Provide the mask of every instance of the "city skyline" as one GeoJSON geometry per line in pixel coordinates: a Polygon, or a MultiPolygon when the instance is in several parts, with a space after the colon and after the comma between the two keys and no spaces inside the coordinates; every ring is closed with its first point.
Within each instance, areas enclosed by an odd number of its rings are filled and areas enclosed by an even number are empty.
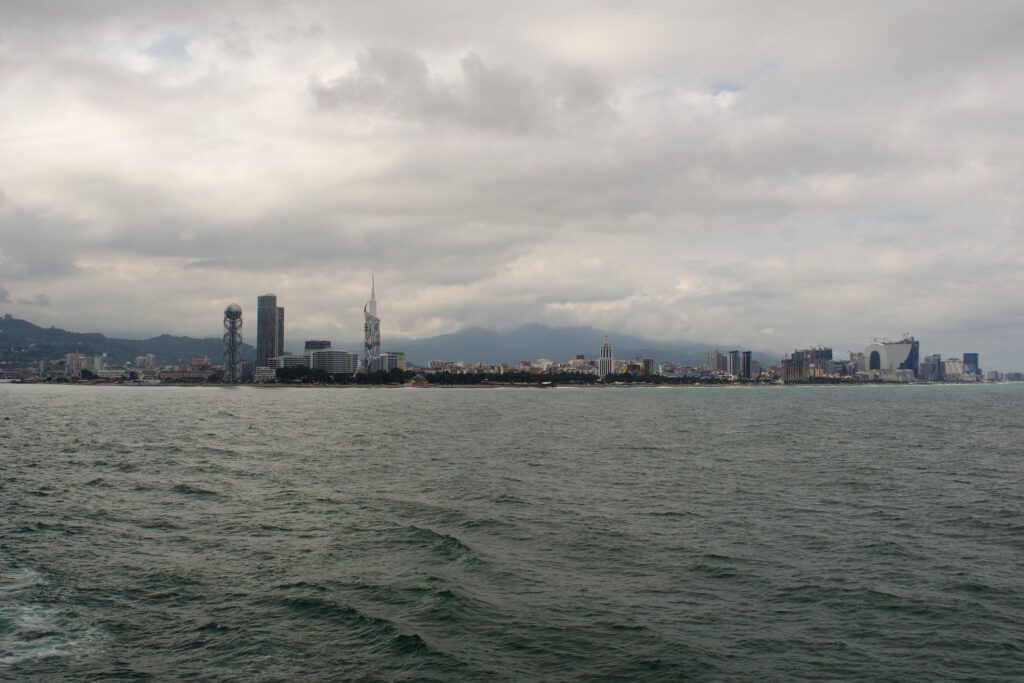
{"type": "Polygon", "coordinates": [[[924,341],[922,354],[980,352],[987,367],[1013,368],[1024,336],[1024,201],[1018,189],[1024,146],[1019,130],[1024,51],[1016,33],[1024,12],[1017,3],[994,2],[972,13],[955,3],[773,7],[753,2],[700,6],[652,3],[639,8],[573,3],[559,5],[327,6],[302,2],[254,7],[241,3],[160,5],[101,1],[82,7],[36,2],[8,2],[0,35],[0,158],[17,161],[0,166],[0,309],[36,322],[134,337],[165,333],[207,336],[227,302],[250,308],[250,292],[274,291],[288,309],[288,344],[322,336],[353,342],[362,336],[365,283],[374,272],[388,283],[387,339],[423,338],[467,327],[502,329],[525,322],[634,332],[661,342],[684,340],[777,353],[814,344],[857,350],[871,337],[911,330],[924,341]]]}

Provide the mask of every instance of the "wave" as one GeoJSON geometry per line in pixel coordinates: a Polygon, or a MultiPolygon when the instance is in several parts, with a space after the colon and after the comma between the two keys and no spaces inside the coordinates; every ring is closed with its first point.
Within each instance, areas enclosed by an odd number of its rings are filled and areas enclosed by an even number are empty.
{"type": "Polygon", "coordinates": [[[206,497],[217,497],[223,495],[218,492],[187,484],[177,484],[171,489],[178,494],[206,497]]]}
{"type": "Polygon", "coordinates": [[[38,659],[73,656],[91,651],[100,639],[100,631],[87,623],[77,612],[58,605],[35,602],[36,592],[48,584],[46,576],[31,567],[0,566],[0,665],[16,665],[38,659]]]}
{"type": "Polygon", "coordinates": [[[410,532],[413,537],[431,546],[436,553],[450,559],[478,559],[476,551],[464,542],[455,536],[428,528],[414,525],[404,527],[405,531],[410,532]]]}

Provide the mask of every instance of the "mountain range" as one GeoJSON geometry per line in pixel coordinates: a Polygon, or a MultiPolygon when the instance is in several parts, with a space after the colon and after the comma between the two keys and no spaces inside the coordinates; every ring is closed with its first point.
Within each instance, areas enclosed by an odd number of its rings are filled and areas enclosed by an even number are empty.
{"type": "MultiPolygon", "coordinates": [[[[450,333],[422,339],[400,338],[382,338],[382,349],[388,351],[404,351],[410,364],[425,365],[431,359],[457,361],[514,364],[519,361],[546,358],[556,361],[571,359],[580,353],[587,358],[597,358],[604,333],[590,326],[553,327],[530,323],[505,331],[473,327],[466,328],[450,333]]],[[[717,345],[685,341],[675,342],[661,342],[623,333],[608,333],[617,359],[652,358],[657,362],[671,361],[691,366],[699,366],[705,362],[708,350],[717,345]]],[[[752,358],[765,365],[778,364],[779,355],[768,352],[755,352],[752,358]]],[[[362,346],[361,342],[348,345],[347,349],[361,351],[362,346]]],[[[717,347],[723,352],[730,350],[723,347],[717,347]]]]}
{"type": "MultiPolygon", "coordinates": [[[[472,327],[428,338],[384,338],[383,350],[404,351],[410,363],[421,366],[433,359],[456,361],[514,364],[521,360],[532,361],[544,357],[558,362],[582,355],[588,358],[596,358],[604,333],[590,326],[552,327],[540,324],[526,324],[504,331],[472,327]]],[[[160,364],[187,363],[191,358],[206,356],[215,364],[219,364],[223,351],[222,339],[165,335],[139,340],[114,338],[98,333],[77,333],[53,327],[46,328],[7,315],[0,319],[0,362],[15,366],[56,359],[75,351],[88,355],[106,353],[111,364],[118,364],[133,360],[137,356],[153,353],[160,364]]],[[[705,361],[707,352],[714,344],[690,342],[659,342],[623,333],[609,333],[615,357],[621,359],[651,357],[657,362],[670,361],[697,367],[705,361]]],[[[778,363],[779,356],[768,352],[754,352],[754,359],[766,365],[778,363]]],[[[336,344],[362,355],[362,341],[336,344]]],[[[251,344],[242,344],[242,359],[252,359],[256,354],[251,344]]],[[[301,352],[301,342],[288,345],[301,352]]]]}
{"type": "MultiPolygon", "coordinates": [[[[219,338],[196,338],[166,334],[142,340],[111,338],[99,333],[82,333],[72,332],[54,327],[44,328],[27,321],[5,315],[0,321],[0,362],[13,366],[22,366],[45,360],[61,359],[67,353],[80,352],[86,355],[107,354],[109,364],[117,364],[132,361],[135,357],[152,353],[160,364],[187,364],[192,358],[206,356],[215,364],[219,364],[223,354],[223,341],[219,338]]],[[[252,359],[256,355],[252,345],[242,344],[242,359],[252,359]]]]}

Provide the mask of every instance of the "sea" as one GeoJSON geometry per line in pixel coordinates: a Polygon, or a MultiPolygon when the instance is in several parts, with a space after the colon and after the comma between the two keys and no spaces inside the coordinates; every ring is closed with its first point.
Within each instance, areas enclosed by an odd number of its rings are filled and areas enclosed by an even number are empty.
{"type": "Polygon", "coordinates": [[[184,680],[189,681],[845,681],[1023,680],[1024,676],[1024,384],[919,386],[590,388],[310,388],[0,385],[0,679],[16,681],[184,680]]]}

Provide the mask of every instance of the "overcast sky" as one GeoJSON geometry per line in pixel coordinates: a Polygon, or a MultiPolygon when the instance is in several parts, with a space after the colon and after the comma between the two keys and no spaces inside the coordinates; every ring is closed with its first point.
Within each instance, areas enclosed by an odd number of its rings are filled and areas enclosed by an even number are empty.
{"type": "Polygon", "coordinates": [[[219,336],[223,308],[234,300],[244,307],[247,341],[255,341],[255,296],[273,291],[286,309],[287,338],[359,339],[371,272],[376,274],[383,337],[428,336],[471,325],[505,328],[529,321],[632,332],[659,340],[692,340],[781,351],[813,344],[860,349],[874,337],[917,334],[924,354],[980,351],[985,368],[1022,369],[1024,341],[1024,3],[1013,2],[669,2],[661,3],[539,2],[54,2],[5,0],[0,6],[0,312],[73,330],[137,336],[161,333],[219,336]]]}

